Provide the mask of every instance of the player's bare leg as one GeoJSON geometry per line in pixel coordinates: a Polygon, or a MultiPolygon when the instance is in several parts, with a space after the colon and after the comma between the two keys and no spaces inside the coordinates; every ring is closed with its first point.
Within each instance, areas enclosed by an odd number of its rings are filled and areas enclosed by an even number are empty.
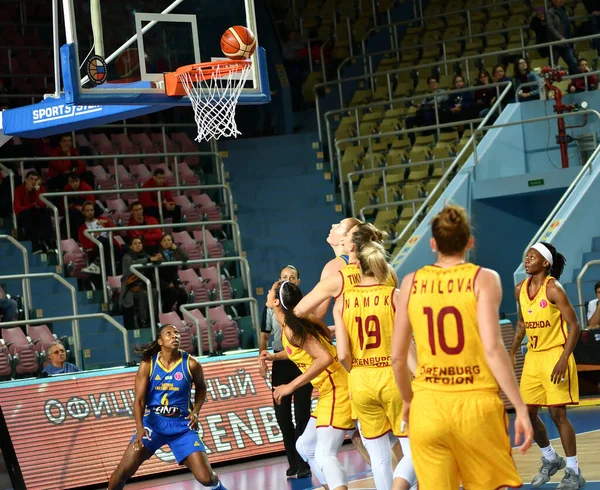
{"type": "Polygon", "coordinates": [[[403,454],[401,446],[399,441],[394,444],[395,445],[391,448],[392,454],[392,466],[395,468],[401,460],[403,458],[403,454]]]}
{"type": "Polygon", "coordinates": [[[130,443],[127,448],[118,466],[112,474],[108,486],[108,490],[122,490],[124,487],[128,479],[132,477],[141,465],[150,456],[145,446],[138,450],[134,448],[134,443],[130,443]]]}
{"type": "MultiPolygon", "coordinates": [[[[189,455],[183,462],[183,463],[192,473],[198,482],[207,487],[216,487],[219,483],[218,475],[213,471],[208,460],[206,453],[202,452],[196,452],[189,455]]],[[[222,488],[222,485],[217,488],[222,488]]]]}
{"type": "Polygon", "coordinates": [[[573,427],[567,415],[566,406],[558,406],[556,407],[549,407],[549,411],[552,419],[559,432],[562,444],[566,457],[566,464],[565,475],[557,489],[564,489],[569,490],[581,488],[586,483],[578,466],[576,440],[576,435],[573,427]]]}
{"type": "Polygon", "coordinates": [[[539,470],[537,475],[532,479],[532,486],[537,487],[547,483],[553,475],[566,466],[566,460],[555,452],[548,438],[546,427],[538,415],[538,407],[528,406],[529,415],[534,431],[534,439],[542,452],[542,465],[539,470]]]}

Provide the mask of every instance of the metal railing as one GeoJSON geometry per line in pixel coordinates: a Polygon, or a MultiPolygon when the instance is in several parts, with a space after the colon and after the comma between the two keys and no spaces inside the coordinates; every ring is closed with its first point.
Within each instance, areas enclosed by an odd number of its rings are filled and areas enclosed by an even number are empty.
{"type": "MultiPolygon", "coordinates": [[[[421,167],[429,167],[437,163],[442,163],[442,169],[445,163],[454,161],[454,157],[449,157],[447,158],[435,159],[418,162],[374,168],[351,172],[347,174],[349,193],[349,200],[350,200],[352,216],[356,217],[357,213],[354,201],[354,192],[352,178],[357,175],[363,175],[381,173],[382,174],[383,185],[382,187],[386,205],[392,205],[388,200],[386,176],[387,172],[391,172],[421,167]]],[[[364,211],[368,209],[375,209],[378,205],[369,204],[369,205],[361,207],[358,213],[365,222],[364,211]]],[[[405,203],[409,201],[402,201],[405,203]]]]}
{"type": "MultiPolygon", "coordinates": [[[[40,195],[40,200],[46,204],[53,212],[55,218],[56,228],[56,237],[59,256],[62,255],[60,242],[61,238],[61,233],[59,224],[59,210],[57,206],[48,199],[58,197],[62,197],[65,211],[65,217],[67,237],[71,239],[70,218],[68,211],[68,198],[71,197],[85,195],[92,195],[115,194],[116,191],[112,189],[107,190],[85,191],[61,192],[47,192],[40,195]]],[[[161,195],[163,192],[185,190],[205,190],[218,189],[223,192],[224,200],[226,207],[225,215],[229,217],[233,217],[233,200],[230,188],[224,184],[215,184],[213,185],[179,186],[175,187],[140,188],[128,189],[123,193],[133,193],[156,192],[159,206],[158,206],[160,221],[163,221],[163,205],[161,195]]],[[[59,264],[63,265],[60,257],[59,258],[59,264]]]]}
{"type": "Polygon", "coordinates": [[[209,354],[213,354],[213,334],[209,308],[212,306],[224,306],[242,303],[250,303],[251,316],[254,328],[258,334],[260,330],[258,319],[258,305],[256,299],[252,297],[245,297],[245,298],[217,301],[213,301],[187,304],[178,307],[184,316],[195,324],[197,329],[197,346],[199,355],[203,354],[202,345],[202,340],[200,320],[191,313],[188,309],[205,308],[205,316],[208,326],[208,332],[209,354]],[[254,313],[256,311],[256,317],[254,313]]]}
{"type": "MultiPolygon", "coordinates": [[[[600,113],[594,110],[586,110],[558,115],[551,115],[507,123],[496,124],[489,126],[484,125],[489,115],[482,122],[479,127],[475,130],[467,143],[458,155],[453,163],[446,172],[438,184],[426,199],[421,207],[409,222],[404,230],[396,237],[393,240],[386,242],[394,244],[402,240],[411,227],[415,226],[424,209],[425,211],[428,205],[433,203],[432,199],[441,188],[441,186],[455,168],[467,149],[471,146],[473,147],[474,164],[478,165],[477,148],[475,141],[478,134],[489,130],[534,123],[566,117],[586,115],[594,115],[600,120],[600,113]]],[[[569,196],[572,191],[583,176],[590,167],[593,160],[600,153],[600,145],[594,151],[586,163],[582,166],[581,170],[570,185],[529,244],[524,251],[523,256],[539,238],[569,196]]],[[[400,202],[393,204],[402,204],[400,202]]]]}
{"type": "MultiPolygon", "coordinates": [[[[224,183],[224,166],[222,157],[214,152],[161,152],[159,153],[141,153],[129,154],[95,155],[61,156],[60,160],[72,161],[105,160],[112,159],[114,167],[115,189],[112,191],[118,194],[132,191],[132,189],[125,189],[121,188],[118,170],[118,165],[120,160],[133,159],[141,159],[167,157],[174,157],[174,173],[176,180],[176,185],[180,186],[181,177],[179,173],[179,164],[178,157],[193,156],[204,156],[209,155],[215,158],[217,163],[216,166],[218,182],[224,183]]],[[[23,175],[25,168],[25,162],[47,162],[56,161],[57,157],[12,158],[3,158],[2,163],[19,163],[21,174],[23,175]]]]}
{"type": "MultiPolygon", "coordinates": [[[[440,66],[443,62],[439,62],[428,63],[410,67],[401,68],[379,72],[368,75],[361,75],[324,83],[316,84],[313,88],[316,106],[319,136],[322,142],[321,114],[319,98],[319,91],[331,86],[338,86],[340,101],[340,109],[344,108],[343,92],[342,87],[344,83],[349,82],[365,81],[368,80],[374,85],[374,79],[380,76],[388,76],[388,84],[392,76],[404,72],[409,72],[426,68],[431,68],[440,66]]],[[[455,64],[465,62],[466,70],[465,76],[469,79],[469,66],[468,61],[516,53],[520,53],[524,50],[520,47],[496,51],[489,53],[480,54],[452,59],[448,62],[455,64]]],[[[546,47],[550,48],[550,55],[549,60],[551,65],[554,65],[554,60],[553,47],[560,46],[564,44],[571,44],[582,41],[587,41],[600,38],[600,34],[585,36],[580,37],[527,46],[527,51],[546,47]]]]}
{"type": "Polygon", "coordinates": [[[82,367],[79,325],[79,320],[98,319],[104,319],[117,328],[123,334],[125,356],[126,362],[130,363],[131,359],[129,346],[129,342],[127,330],[108,314],[102,313],[94,313],[92,314],[73,315],[39,318],[19,321],[5,322],[1,324],[3,328],[18,327],[24,325],[41,324],[64,321],[69,321],[73,324],[72,335],[75,349],[76,365],[81,368],[82,367]]]}
{"type": "MultiPolygon", "coordinates": [[[[217,269],[217,275],[219,302],[225,301],[222,294],[221,262],[239,262],[243,282],[245,287],[251,295],[252,288],[249,264],[246,258],[239,256],[229,257],[189,260],[187,261],[177,261],[163,262],[155,264],[150,263],[146,264],[133,264],[130,268],[130,272],[143,281],[146,285],[148,300],[150,320],[153,336],[155,339],[155,323],[156,323],[154,303],[152,282],[147,276],[140,272],[140,269],[154,269],[154,278],[157,291],[158,311],[162,314],[162,297],[160,288],[159,269],[166,267],[188,266],[198,264],[209,264],[216,263],[217,269]]],[[[251,311],[251,315],[258,321],[258,311],[254,312],[251,311]]]]}
{"type": "MultiPolygon", "coordinates": [[[[410,129],[359,137],[350,138],[336,141],[335,146],[337,159],[338,173],[338,177],[340,181],[340,185],[342,205],[345,207],[347,203],[345,193],[345,187],[343,182],[342,161],[340,143],[355,142],[367,139],[369,142],[369,147],[368,151],[372,152],[372,139],[384,138],[404,134],[413,133],[430,130],[437,130],[445,128],[450,128],[455,126],[459,123],[453,122],[450,123],[443,123],[430,126],[410,128],[410,129]]],[[[491,107],[489,112],[484,119],[478,119],[461,121],[460,124],[471,125],[478,122],[487,120],[497,109],[497,100],[496,103],[491,107]]],[[[512,85],[509,81],[507,87],[503,93],[505,93],[512,85]]]]}
{"type": "MultiPolygon", "coordinates": [[[[231,220],[223,220],[219,221],[195,222],[150,225],[129,226],[95,229],[88,229],[84,231],[84,235],[97,245],[100,264],[102,282],[102,286],[104,298],[104,303],[108,303],[107,275],[106,270],[106,265],[104,253],[104,244],[97,239],[94,235],[107,232],[107,231],[112,233],[126,231],[154,229],[200,227],[204,231],[207,226],[218,225],[231,225],[233,233],[233,239],[236,250],[242,250],[241,245],[241,237],[238,222],[231,220]]],[[[114,244],[112,240],[110,241],[111,253],[111,260],[114,264],[114,244]]],[[[116,275],[116,270],[112,270],[116,275]]]]}
{"type": "Polygon", "coordinates": [[[596,259],[587,262],[583,267],[578,275],[576,280],[578,296],[580,320],[580,324],[582,328],[586,328],[588,323],[587,319],[587,315],[585,313],[585,304],[583,299],[582,290],[582,284],[583,278],[589,268],[594,265],[600,265],[600,259],[596,259]]]}
{"type": "MultiPolygon", "coordinates": [[[[71,295],[73,311],[73,317],[77,317],[78,313],[77,293],[76,288],[63,277],[56,273],[49,273],[32,273],[28,274],[6,275],[0,276],[0,280],[34,279],[39,278],[54,278],[63,285],[70,291],[71,295]]],[[[77,349],[76,354],[76,361],[78,366],[81,366],[81,361],[79,327],[77,320],[72,319],[73,338],[77,349]]],[[[4,326],[19,322],[2,322],[3,327],[4,326]]],[[[32,309],[32,304],[27,306],[32,309]]],[[[30,321],[26,319],[24,324],[30,321]]]]}
{"type": "MultiPolygon", "coordinates": [[[[32,300],[30,280],[28,277],[22,279],[23,299],[25,320],[29,319],[32,304],[33,304],[32,300]]],[[[0,241],[5,240],[11,243],[21,251],[23,255],[23,265],[24,269],[23,271],[24,275],[29,276],[30,272],[28,258],[28,251],[24,246],[13,237],[9,235],[0,235],[0,241]]]]}
{"type": "Polygon", "coordinates": [[[10,185],[11,199],[11,213],[13,225],[13,229],[18,229],[17,217],[14,208],[14,194],[15,190],[14,173],[13,171],[0,162],[0,171],[5,172],[8,176],[10,185]]]}

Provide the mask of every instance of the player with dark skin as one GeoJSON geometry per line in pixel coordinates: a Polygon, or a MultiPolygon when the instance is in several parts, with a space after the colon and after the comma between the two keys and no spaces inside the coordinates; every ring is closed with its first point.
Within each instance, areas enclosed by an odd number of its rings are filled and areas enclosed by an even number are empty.
{"type": "MultiPolygon", "coordinates": [[[[142,441],[143,437],[152,437],[144,427],[143,419],[146,406],[146,398],[150,385],[151,360],[153,355],[146,359],[144,354],[135,379],[135,387],[134,416],[136,427],[136,434],[134,439],[128,446],[117,468],[111,476],[107,490],[119,490],[124,488],[126,481],[133,476],[141,464],[151,456],[142,441]]],[[[180,334],[174,325],[168,325],[158,330],[156,343],[159,347],[155,348],[155,352],[160,349],[159,358],[161,363],[165,368],[169,369],[176,365],[182,357],[182,353],[179,349],[180,343],[180,334]]],[[[207,389],[201,365],[190,355],[189,360],[189,366],[195,389],[193,409],[186,418],[190,429],[198,431],[198,415],[205,401],[207,389]]],[[[206,486],[214,487],[219,484],[218,476],[212,469],[205,452],[193,452],[182,462],[192,473],[197,481],[206,486]]]]}
{"type": "MultiPolygon", "coordinates": [[[[569,326],[569,333],[564,346],[564,351],[554,368],[551,377],[552,383],[559,384],[565,377],[567,370],[569,357],[573,352],[581,330],[578,319],[565,291],[560,283],[556,280],[551,280],[547,286],[547,296],[549,301],[557,306],[564,320],[569,326]]],[[[549,274],[550,264],[538,251],[532,248],[528,252],[524,260],[525,272],[532,277],[527,287],[530,298],[535,296],[549,274]]],[[[576,437],[574,429],[567,416],[566,406],[549,406],[548,409],[552,419],[558,430],[566,456],[576,456],[576,437]]],[[[540,448],[548,447],[550,443],[545,425],[538,415],[538,407],[529,405],[528,409],[534,432],[534,439],[540,448]]],[[[526,330],[520,306],[519,305],[518,318],[511,350],[511,358],[514,366],[516,366],[516,354],[520,349],[526,330]]],[[[526,280],[515,286],[515,299],[519,302],[521,288],[526,280]]]]}

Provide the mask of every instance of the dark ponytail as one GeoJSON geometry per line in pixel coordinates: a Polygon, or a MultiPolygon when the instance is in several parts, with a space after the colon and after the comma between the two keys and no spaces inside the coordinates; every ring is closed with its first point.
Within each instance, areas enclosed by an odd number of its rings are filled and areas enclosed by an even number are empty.
{"type": "Polygon", "coordinates": [[[553,263],[549,270],[548,274],[558,281],[564,270],[566,264],[566,260],[564,256],[558,252],[554,246],[548,243],[544,242],[540,242],[549,250],[552,256],[553,263]]]}
{"type": "Polygon", "coordinates": [[[306,341],[308,336],[312,336],[318,340],[321,338],[331,343],[331,335],[328,328],[324,325],[313,322],[307,319],[296,316],[293,311],[302,298],[303,294],[298,286],[288,281],[284,281],[279,283],[276,289],[276,297],[279,301],[285,318],[285,324],[292,332],[292,336],[291,343],[301,348],[306,341]]]}
{"type": "Polygon", "coordinates": [[[168,324],[163,324],[165,325],[160,325],[156,333],[156,339],[146,344],[139,345],[135,345],[133,349],[135,353],[139,355],[142,361],[149,361],[157,354],[161,351],[161,347],[158,342],[158,338],[159,338],[164,328],[174,325],[168,324]]]}

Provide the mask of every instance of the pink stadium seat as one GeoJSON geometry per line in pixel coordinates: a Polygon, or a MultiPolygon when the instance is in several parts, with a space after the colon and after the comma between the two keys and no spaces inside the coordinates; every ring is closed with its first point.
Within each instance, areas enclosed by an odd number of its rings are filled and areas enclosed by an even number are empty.
{"type": "Polygon", "coordinates": [[[209,291],[203,283],[201,279],[193,269],[187,269],[178,271],[178,277],[188,293],[193,293],[194,297],[192,301],[195,303],[201,303],[210,301],[209,291]]]}
{"type": "Polygon", "coordinates": [[[187,231],[184,231],[180,232],[174,232],[173,234],[173,238],[176,244],[181,245],[195,245],[195,244],[193,240],[187,231]]]}
{"type": "MultiPolygon", "coordinates": [[[[122,133],[120,134],[111,134],[111,140],[117,147],[120,153],[125,154],[135,154],[138,152],[136,147],[131,141],[126,134],[122,133]]],[[[136,158],[130,158],[123,160],[124,164],[127,166],[134,164],[139,164],[139,158],[135,157],[136,158]]]]}
{"type": "Polygon", "coordinates": [[[206,242],[206,249],[208,253],[208,257],[213,258],[221,258],[225,256],[225,252],[222,244],[214,238],[212,234],[209,230],[205,229],[206,230],[196,231],[193,232],[194,238],[202,250],[204,250],[204,242],[206,242]]]}
{"type": "Polygon", "coordinates": [[[15,371],[17,375],[24,376],[36,376],[39,370],[39,356],[33,344],[27,338],[20,327],[14,328],[4,328],[0,329],[0,334],[6,343],[9,351],[15,362],[15,371]]]}
{"type": "Polygon", "coordinates": [[[101,166],[91,166],[90,168],[89,166],[89,171],[93,173],[96,180],[96,181],[105,180],[112,180],[112,178],[110,174],[101,166]]]}
{"type": "Polygon", "coordinates": [[[182,215],[185,216],[188,222],[198,222],[202,221],[201,213],[189,200],[186,196],[174,196],[175,203],[182,207],[182,215]]]}
{"type": "Polygon", "coordinates": [[[108,209],[110,213],[123,213],[128,211],[128,205],[120,198],[116,198],[118,199],[111,199],[106,201],[106,204],[108,209]]]}
{"type": "MultiPolygon", "coordinates": [[[[159,153],[161,148],[153,144],[147,134],[143,133],[131,133],[131,139],[141,153],[149,154],[152,153],[159,153]]],[[[148,158],[144,158],[144,163],[159,163],[159,159],[155,157],[148,158]]]]}
{"type": "Polygon", "coordinates": [[[130,171],[133,177],[137,182],[142,184],[151,178],[152,174],[145,165],[142,164],[130,165],[130,171]]]}
{"type": "Polygon", "coordinates": [[[215,204],[210,197],[206,194],[201,194],[193,197],[193,203],[199,207],[204,207],[215,206],[215,204]]]}
{"type": "Polygon", "coordinates": [[[81,270],[88,266],[88,259],[86,254],[80,250],[79,246],[73,238],[65,240],[61,240],[61,248],[64,255],[63,258],[64,263],[70,276],[80,279],[86,279],[90,276],[81,270]]]}
{"type": "Polygon", "coordinates": [[[185,324],[177,314],[176,312],[172,311],[165,313],[159,313],[159,322],[163,325],[167,324],[171,324],[175,326],[175,327],[179,329],[185,326],[185,324]]]}
{"type": "MultiPolygon", "coordinates": [[[[209,325],[207,320],[199,309],[194,309],[189,312],[198,319],[200,326],[201,344],[203,353],[207,353],[211,351],[209,347],[209,340],[208,335],[209,325]]],[[[213,347],[212,351],[217,350],[217,344],[216,339],[217,335],[215,331],[213,326],[211,324],[211,328],[213,333],[213,347]]],[[[191,325],[192,329],[197,328],[195,324],[191,325]]]]}
{"type": "Polygon", "coordinates": [[[172,176],[173,174],[168,165],[164,163],[154,163],[150,165],[150,167],[152,172],[159,168],[163,169],[167,178],[172,176]]]}
{"type": "Polygon", "coordinates": [[[239,329],[237,323],[230,318],[222,307],[218,306],[219,307],[210,308],[209,311],[211,322],[214,322],[214,329],[221,334],[218,335],[220,351],[235,349],[239,348],[239,329]]]}
{"type": "Polygon", "coordinates": [[[85,146],[87,147],[91,147],[92,145],[91,143],[83,133],[78,133],[75,138],[76,144],[79,147],[85,146]]]}
{"type": "Polygon", "coordinates": [[[42,360],[46,360],[46,353],[51,344],[52,344],[58,340],[57,336],[51,332],[47,325],[37,325],[35,326],[29,325],[25,328],[27,329],[27,334],[30,338],[42,360]]]}
{"type": "Polygon", "coordinates": [[[209,267],[200,269],[200,274],[208,289],[215,293],[215,300],[227,300],[231,299],[231,288],[230,283],[225,277],[221,275],[220,281],[221,285],[222,299],[219,293],[219,280],[217,271],[217,267],[209,267]]]}

